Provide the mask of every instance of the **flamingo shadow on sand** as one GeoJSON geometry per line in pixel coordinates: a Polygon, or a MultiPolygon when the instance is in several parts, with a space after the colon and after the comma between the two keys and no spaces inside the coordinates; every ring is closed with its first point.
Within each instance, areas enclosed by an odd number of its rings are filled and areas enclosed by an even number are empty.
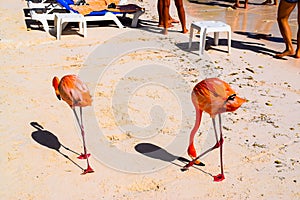
{"type": "Polygon", "coordinates": [[[32,135],[33,140],[40,144],[41,145],[49,148],[55,150],[70,161],[75,165],[82,170],[85,170],[80,166],[68,156],[60,151],[61,146],[62,147],[66,150],[71,152],[79,156],[80,156],[80,154],[72,150],[60,143],[57,137],[52,133],[44,129],[41,125],[36,122],[32,122],[29,124],[38,130],[33,132],[32,131],[31,137],[32,135]]]}
{"type": "MultiPolygon", "coordinates": [[[[190,162],[190,160],[180,156],[176,156],[170,153],[164,149],[156,145],[149,143],[140,143],[135,146],[135,150],[140,153],[144,155],[154,159],[158,159],[164,161],[169,162],[181,168],[183,167],[175,162],[177,160],[185,164],[190,162]]],[[[193,165],[194,168],[199,170],[204,173],[211,176],[212,177],[213,175],[195,166],[205,166],[205,164],[201,162],[201,163],[193,165]]]]}

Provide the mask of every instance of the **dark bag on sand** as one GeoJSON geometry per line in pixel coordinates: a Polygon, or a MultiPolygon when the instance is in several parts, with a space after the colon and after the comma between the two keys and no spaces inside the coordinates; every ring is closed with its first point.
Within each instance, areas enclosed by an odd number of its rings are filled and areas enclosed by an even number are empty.
{"type": "Polygon", "coordinates": [[[88,5],[85,0],[77,0],[74,4],[79,6],[80,5],[88,5]]]}
{"type": "Polygon", "coordinates": [[[115,9],[116,8],[116,4],[114,3],[112,3],[108,5],[108,8],[111,8],[115,9]]]}

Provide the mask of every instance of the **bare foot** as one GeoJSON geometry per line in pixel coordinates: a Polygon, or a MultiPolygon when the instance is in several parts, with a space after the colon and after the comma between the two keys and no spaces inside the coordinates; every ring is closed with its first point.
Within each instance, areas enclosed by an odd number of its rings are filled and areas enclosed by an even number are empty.
{"type": "Polygon", "coordinates": [[[244,9],[248,9],[248,4],[245,4],[244,7],[244,9]]]}
{"type": "MultiPolygon", "coordinates": [[[[292,50],[285,50],[285,51],[279,54],[276,54],[275,57],[280,58],[284,57],[285,56],[291,56],[295,54],[296,53],[292,50]]],[[[295,56],[296,58],[296,55],[295,56]]]]}
{"type": "Polygon", "coordinates": [[[300,50],[296,50],[296,54],[293,56],[296,58],[300,58],[300,50]]]}
{"type": "Polygon", "coordinates": [[[233,9],[240,8],[240,4],[235,3],[232,7],[233,9]]]}
{"type": "Polygon", "coordinates": [[[179,21],[172,18],[169,20],[169,23],[179,23],[179,21]]]}
{"type": "MultiPolygon", "coordinates": [[[[171,24],[168,24],[167,28],[170,28],[175,26],[171,24]]],[[[159,24],[158,27],[164,27],[164,25],[163,24],[159,24]]]]}
{"type": "Polygon", "coordinates": [[[168,29],[164,28],[165,29],[161,32],[165,35],[168,35],[168,29]]]}
{"type": "Polygon", "coordinates": [[[188,33],[188,29],[185,29],[180,32],[184,34],[187,33],[188,33]]]}

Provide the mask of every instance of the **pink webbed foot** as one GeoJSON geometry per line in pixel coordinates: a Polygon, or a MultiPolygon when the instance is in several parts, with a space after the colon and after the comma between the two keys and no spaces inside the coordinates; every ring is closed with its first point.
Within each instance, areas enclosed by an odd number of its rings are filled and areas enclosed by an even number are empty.
{"type": "Polygon", "coordinates": [[[89,158],[91,154],[87,153],[89,154],[82,154],[76,158],[80,159],[85,159],[89,158]]]}
{"type": "Polygon", "coordinates": [[[219,174],[215,176],[213,176],[215,182],[220,182],[224,180],[225,179],[224,174],[219,174]]]}
{"type": "Polygon", "coordinates": [[[89,166],[88,165],[87,170],[86,168],[82,174],[83,175],[87,174],[88,173],[92,173],[95,171],[89,166]]]}

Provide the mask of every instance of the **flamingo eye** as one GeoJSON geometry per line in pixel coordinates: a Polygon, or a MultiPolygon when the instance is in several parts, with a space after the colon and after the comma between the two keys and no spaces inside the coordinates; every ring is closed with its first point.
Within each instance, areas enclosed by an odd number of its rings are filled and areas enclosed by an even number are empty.
{"type": "Polygon", "coordinates": [[[230,100],[231,101],[235,100],[236,94],[234,94],[230,95],[227,99],[226,102],[230,100]]]}

